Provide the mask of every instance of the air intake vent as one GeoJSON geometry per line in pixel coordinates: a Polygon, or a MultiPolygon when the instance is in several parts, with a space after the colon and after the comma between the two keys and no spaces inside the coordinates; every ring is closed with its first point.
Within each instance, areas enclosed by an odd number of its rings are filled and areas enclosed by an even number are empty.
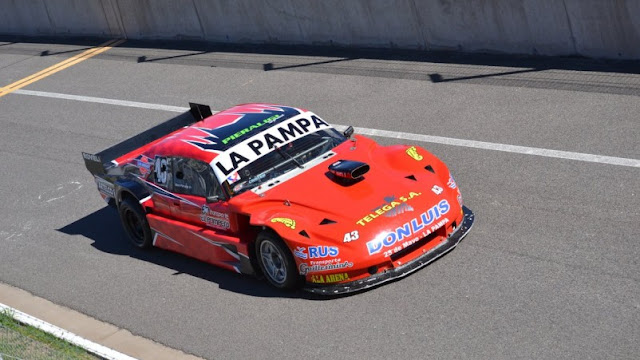
{"type": "Polygon", "coordinates": [[[300,235],[305,237],[310,238],[310,237],[306,231],[304,230],[303,230],[299,232],[300,235]]]}
{"type": "Polygon", "coordinates": [[[331,173],[340,178],[351,180],[358,179],[360,178],[370,170],[370,166],[368,164],[357,161],[347,160],[338,160],[329,166],[328,168],[331,173]]]}
{"type": "Polygon", "coordinates": [[[321,225],[333,224],[337,222],[336,221],[329,219],[326,218],[324,219],[320,222],[320,226],[321,225]]]}
{"type": "Polygon", "coordinates": [[[435,174],[435,172],[431,165],[427,165],[426,167],[425,165],[425,169],[430,172],[435,174]]]}
{"type": "Polygon", "coordinates": [[[406,176],[405,178],[415,181],[417,181],[417,180],[414,175],[408,175],[410,176],[406,176]]]}

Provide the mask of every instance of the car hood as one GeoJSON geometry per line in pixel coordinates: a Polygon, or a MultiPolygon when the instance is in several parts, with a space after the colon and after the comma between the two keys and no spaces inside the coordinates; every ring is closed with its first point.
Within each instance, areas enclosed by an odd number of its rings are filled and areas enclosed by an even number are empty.
{"type": "MultiPolygon", "coordinates": [[[[301,235],[308,237],[310,243],[336,245],[365,249],[366,243],[373,239],[381,239],[399,229],[401,238],[417,236],[442,221],[449,222],[458,217],[461,208],[457,200],[458,191],[443,182],[439,176],[425,169],[423,163],[411,169],[395,167],[387,161],[374,161],[372,152],[364,149],[343,154],[338,153],[323,163],[303,170],[298,174],[257,195],[252,193],[251,200],[244,204],[245,212],[256,218],[252,223],[261,223],[276,230],[281,236],[289,238],[301,235]],[[328,171],[328,166],[338,160],[355,160],[369,163],[370,169],[359,182],[348,184],[337,181],[328,171]]],[[[376,252],[376,247],[367,250],[376,252]]],[[[449,178],[448,170],[445,178],[449,178]]]]}

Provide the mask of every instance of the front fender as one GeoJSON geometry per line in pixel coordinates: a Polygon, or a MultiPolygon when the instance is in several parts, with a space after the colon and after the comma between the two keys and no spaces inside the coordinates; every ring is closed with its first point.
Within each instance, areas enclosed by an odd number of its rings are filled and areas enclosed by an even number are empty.
{"type": "Polygon", "coordinates": [[[267,210],[256,212],[250,216],[250,225],[260,227],[265,227],[270,229],[276,233],[282,238],[288,240],[294,240],[303,241],[308,238],[304,236],[304,229],[310,227],[306,219],[299,215],[295,215],[283,209],[270,209],[267,210]]]}
{"type": "Polygon", "coordinates": [[[420,146],[414,145],[393,145],[391,146],[385,146],[376,148],[371,155],[378,161],[384,161],[386,165],[394,169],[406,171],[409,173],[416,172],[429,171],[433,170],[438,179],[444,183],[448,182],[449,176],[449,171],[446,165],[437,157],[427,150],[420,146]]]}
{"type": "Polygon", "coordinates": [[[337,245],[319,234],[317,230],[317,223],[315,226],[302,216],[293,213],[287,209],[271,209],[252,216],[250,220],[251,225],[263,227],[267,228],[276,233],[285,243],[290,250],[298,267],[306,265],[314,253],[331,256],[337,255],[340,250],[337,245]]]}

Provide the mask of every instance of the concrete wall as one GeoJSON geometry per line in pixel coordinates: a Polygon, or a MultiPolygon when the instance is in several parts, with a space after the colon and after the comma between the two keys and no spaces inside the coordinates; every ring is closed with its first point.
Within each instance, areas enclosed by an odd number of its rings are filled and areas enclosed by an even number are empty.
{"type": "Polygon", "coordinates": [[[79,35],[141,39],[196,39],[215,42],[328,45],[421,49],[428,50],[449,50],[551,55],[571,55],[623,59],[640,59],[640,0],[146,0],[0,0],[0,34],[41,35],[50,36],[79,35]]]}

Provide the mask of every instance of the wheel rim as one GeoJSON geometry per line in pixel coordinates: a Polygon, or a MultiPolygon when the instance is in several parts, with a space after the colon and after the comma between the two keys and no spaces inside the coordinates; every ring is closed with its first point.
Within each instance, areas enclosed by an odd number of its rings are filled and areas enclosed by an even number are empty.
{"type": "Polygon", "coordinates": [[[276,246],[270,240],[264,240],[260,246],[261,259],[266,273],[272,281],[278,284],[284,283],[287,275],[284,256],[276,246]]]}
{"type": "Polygon", "coordinates": [[[125,223],[129,232],[133,238],[136,243],[141,243],[144,236],[144,233],[142,223],[136,214],[132,210],[127,209],[124,215],[125,219],[125,223]]]}

